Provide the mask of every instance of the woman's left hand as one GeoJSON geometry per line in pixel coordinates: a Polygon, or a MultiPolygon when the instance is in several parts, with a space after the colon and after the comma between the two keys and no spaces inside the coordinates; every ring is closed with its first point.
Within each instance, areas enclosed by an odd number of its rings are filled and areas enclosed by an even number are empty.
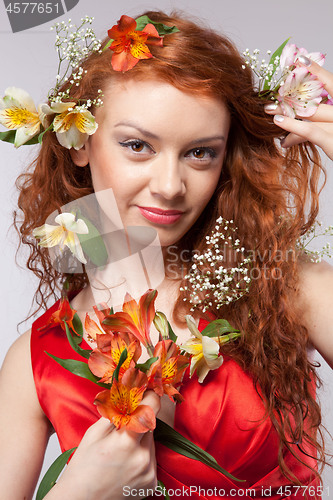
{"type": "MultiPolygon", "coordinates": [[[[307,141],[311,142],[322,148],[328,157],[333,160],[333,106],[328,104],[320,104],[314,114],[305,121],[298,119],[291,118],[283,116],[281,107],[269,104],[265,106],[266,113],[274,115],[274,123],[290,133],[281,141],[281,145],[285,148],[307,141]]],[[[303,58],[309,62],[309,65],[305,65],[312,74],[316,76],[323,83],[326,90],[330,96],[333,96],[333,74],[307,58],[303,58]]]]}

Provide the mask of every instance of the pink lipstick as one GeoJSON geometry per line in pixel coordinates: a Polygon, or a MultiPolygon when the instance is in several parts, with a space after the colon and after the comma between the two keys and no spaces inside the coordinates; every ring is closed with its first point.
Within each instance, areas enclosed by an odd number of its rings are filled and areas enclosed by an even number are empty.
{"type": "Polygon", "coordinates": [[[144,207],[138,206],[141,213],[145,218],[151,222],[159,224],[167,225],[168,224],[172,224],[179,220],[184,212],[177,210],[165,210],[154,207],[144,207]]]}

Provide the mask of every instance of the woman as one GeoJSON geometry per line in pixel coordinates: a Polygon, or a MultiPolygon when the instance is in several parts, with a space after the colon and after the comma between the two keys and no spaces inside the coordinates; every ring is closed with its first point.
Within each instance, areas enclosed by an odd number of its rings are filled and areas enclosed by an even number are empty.
{"type": "MultiPolygon", "coordinates": [[[[309,263],[296,246],[297,239],[314,223],[318,210],[318,181],[321,168],[316,148],[310,144],[281,152],[274,140],[285,130],[292,133],[283,141],[285,147],[307,139],[321,146],[332,160],[332,107],[322,104],[308,123],[281,116],[280,108],[266,110],[275,116],[273,123],[253,89],[251,73],[229,40],[180,18],[149,11],[149,19],[176,27],[180,31],[164,37],[163,43],[149,47],[154,58],[137,63],[130,71],[118,72],[112,69],[110,51],[90,55],[82,66],[85,72],[79,85],[71,87],[70,99],[94,99],[102,88],[104,105],[93,112],[99,127],[80,149],[62,147],[54,133],[45,134],[33,172],[22,180],[19,205],[25,217],[20,229],[22,241],[30,244],[31,252],[28,265],[40,277],[39,300],[44,304],[58,282],[64,278],[51,264],[50,256],[31,237],[33,231],[44,223],[49,214],[75,199],[107,189],[113,190],[123,225],[154,227],[161,241],[166,277],[158,286],[157,308],[173,320],[179,343],[184,343],[189,335],[183,318],[189,311],[184,274],[193,264],[180,259],[183,251],[205,250],[205,238],[214,228],[219,217],[234,221],[242,247],[254,251],[252,265],[258,272],[245,296],[219,308],[213,301],[209,313],[227,320],[243,333],[240,339],[223,347],[225,362],[219,370],[211,371],[201,386],[195,376],[185,381],[182,392],[186,400],[176,409],[169,400],[148,392],[142,402],[150,405],[161,418],[212,454],[223,467],[246,482],[238,486],[197,463],[157,448],[158,476],[168,488],[189,488],[193,497],[250,496],[244,489],[252,487],[256,497],[303,495],[292,488],[297,485],[312,486],[319,497],[317,466],[325,460],[319,437],[321,417],[314,390],[316,375],[307,352],[312,345],[333,365],[331,314],[333,272],[329,265],[309,263]],[[175,276],[171,250],[178,256],[175,276]],[[217,486],[213,496],[206,489],[217,486]]],[[[39,330],[46,326],[55,306],[15,343],[8,354],[1,375],[1,399],[7,403],[1,417],[3,491],[9,492],[7,498],[30,498],[39,473],[46,443],[53,425],[65,449],[80,445],[64,474],[46,498],[83,498],[114,499],[134,495],[156,486],[156,461],[152,435],[117,431],[89,405],[76,407],[78,392],[91,395],[96,389],[57,369],[42,352],[46,351],[66,357],[67,341],[56,328],[39,330]],[[10,475],[13,462],[21,472],[19,482],[10,475]],[[32,364],[28,352],[31,336],[32,364]]],[[[80,291],[70,303],[82,318],[101,298],[98,290],[83,273],[70,280],[70,286],[80,291]]],[[[324,82],[327,92],[333,94],[333,76],[306,58],[302,62],[324,82]]],[[[206,316],[196,312],[196,321],[206,316]]]]}

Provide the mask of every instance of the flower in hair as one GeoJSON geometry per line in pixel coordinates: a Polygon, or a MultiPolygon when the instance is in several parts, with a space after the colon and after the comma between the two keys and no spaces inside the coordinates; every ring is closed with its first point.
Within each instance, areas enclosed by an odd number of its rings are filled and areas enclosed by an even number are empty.
{"type": "Polygon", "coordinates": [[[29,94],[21,88],[10,87],[5,90],[5,94],[4,98],[0,99],[0,123],[10,130],[17,130],[13,138],[14,146],[18,147],[27,142],[40,132],[41,121],[33,101],[29,94]]]}
{"type": "Polygon", "coordinates": [[[55,102],[50,105],[42,104],[40,107],[42,121],[45,128],[48,128],[48,119],[56,114],[52,122],[52,127],[60,144],[68,149],[72,148],[79,150],[85,143],[89,135],[94,134],[98,127],[94,117],[86,106],[80,106],[73,102],[55,102]]]}
{"type": "Polygon", "coordinates": [[[320,103],[332,104],[333,102],[325,90],[323,83],[306,68],[299,63],[299,56],[305,56],[315,62],[322,66],[325,60],[325,55],[319,52],[314,52],[308,53],[305,48],[299,48],[294,44],[288,43],[288,38],[271,56],[271,51],[267,51],[271,58],[267,64],[264,58],[262,59],[259,67],[259,49],[253,50],[253,55],[251,55],[248,49],[243,53],[246,58],[244,67],[249,66],[257,76],[259,80],[259,97],[273,100],[280,104],[282,109],[283,114],[293,118],[297,117],[308,117],[313,115],[320,103]]]}
{"type": "Polygon", "coordinates": [[[300,66],[298,60],[299,56],[303,55],[323,66],[326,57],[320,52],[308,53],[305,48],[299,48],[294,44],[287,44],[282,51],[280,58],[280,67],[283,74],[288,76],[281,82],[278,92],[277,98],[282,108],[284,115],[294,118],[296,116],[307,117],[312,116],[315,112],[317,107],[322,100],[324,87],[323,83],[315,76],[310,73],[307,68],[300,66]]]}
{"type": "Polygon", "coordinates": [[[163,46],[163,38],[159,36],[159,33],[153,24],[149,23],[140,32],[137,28],[137,24],[136,20],[126,15],[122,15],[118,23],[111,28],[108,32],[109,37],[113,40],[109,47],[113,52],[111,63],[114,70],[124,72],[131,69],[142,59],[148,59],[153,57],[149,49],[148,45],[163,46]]]}
{"type": "Polygon", "coordinates": [[[66,245],[75,257],[85,265],[87,262],[84,256],[79,239],[78,234],[88,234],[89,230],[85,222],[81,219],[76,219],[75,215],[71,213],[61,213],[54,219],[58,226],[54,226],[49,224],[45,224],[33,230],[33,236],[41,241],[39,241],[39,246],[50,248],[58,245],[62,251],[66,245]]]}
{"type": "Polygon", "coordinates": [[[284,115],[294,118],[297,116],[304,117],[309,117],[313,115],[322,99],[322,92],[324,87],[321,81],[315,76],[310,73],[306,68],[296,67],[287,77],[279,89],[277,97],[283,111],[284,115]]]}
{"type": "Polygon", "coordinates": [[[283,48],[280,58],[280,66],[282,70],[291,66],[295,66],[299,65],[298,59],[301,55],[305,56],[311,60],[315,62],[321,66],[323,66],[325,59],[325,55],[319,52],[308,53],[305,48],[299,48],[294,44],[288,44],[283,48]]]}

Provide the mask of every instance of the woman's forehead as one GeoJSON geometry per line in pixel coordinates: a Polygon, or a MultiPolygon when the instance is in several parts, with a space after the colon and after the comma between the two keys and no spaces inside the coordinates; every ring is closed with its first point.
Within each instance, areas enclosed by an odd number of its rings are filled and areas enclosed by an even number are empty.
{"type": "Polygon", "coordinates": [[[167,121],[171,123],[184,124],[191,127],[195,125],[211,128],[229,125],[230,118],[226,105],[219,99],[209,96],[204,96],[183,91],[168,83],[158,80],[140,80],[129,79],[110,82],[104,91],[103,106],[97,110],[96,117],[101,125],[105,121],[114,124],[119,122],[138,122],[143,124],[159,126],[167,121]]]}

